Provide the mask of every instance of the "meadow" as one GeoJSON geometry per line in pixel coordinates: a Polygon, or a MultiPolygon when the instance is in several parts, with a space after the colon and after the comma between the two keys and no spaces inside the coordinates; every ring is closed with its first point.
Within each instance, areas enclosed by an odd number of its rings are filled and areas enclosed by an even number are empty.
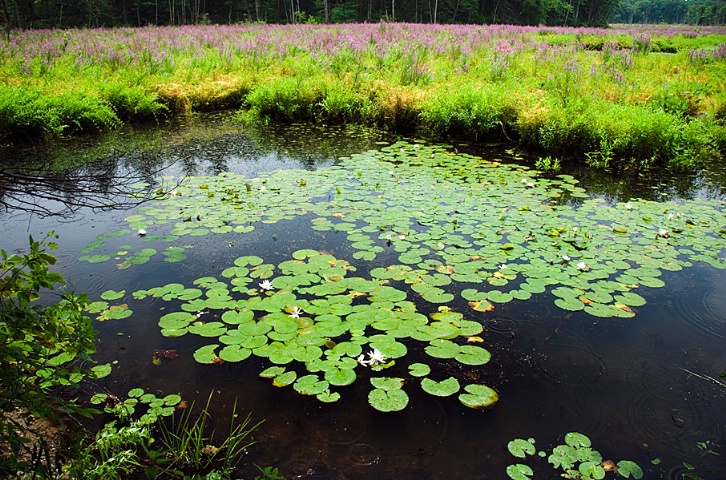
{"type": "Polygon", "coordinates": [[[398,132],[477,141],[513,141],[537,153],[605,168],[696,167],[706,160],[724,158],[726,138],[726,27],[618,26],[609,29],[380,23],[340,25],[251,25],[158,27],[82,30],[42,30],[14,32],[0,44],[0,143],[16,142],[41,135],[60,136],[107,129],[121,124],[192,112],[237,108],[243,121],[358,123],[374,125],[398,132]]]}

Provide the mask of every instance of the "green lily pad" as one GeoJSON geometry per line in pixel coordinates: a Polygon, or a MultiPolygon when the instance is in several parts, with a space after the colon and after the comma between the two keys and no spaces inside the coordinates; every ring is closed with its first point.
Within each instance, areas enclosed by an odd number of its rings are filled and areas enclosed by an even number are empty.
{"type": "Polygon", "coordinates": [[[383,390],[393,390],[402,388],[404,381],[402,378],[394,377],[371,377],[370,382],[375,388],[383,390]]]}
{"type": "Polygon", "coordinates": [[[318,395],[322,394],[328,390],[329,386],[328,381],[320,380],[317,375],[312,374],[310,375],[306,375],[298,378],[293,386],[294,389],[299,393],[305,395],[318,395]]]}
{"type": "Polygon", "coordinates": [[[460,351],[454,358],[462,364],[471,365],[483,365],[489,362],[491,358],[491,355],[489,351],[481,347],[470,345],[465,345],[460,347],[460,351]]]}
{"type": "Polygon", "coordinates": [[[369,393],[368,398],[369,404],[375,409],[382,412],[391,412],[403,410],[408,404],[409,398],[405,391],[398,389],[388,390],[374,389],[369,393]]]}
{"type": "Polygon", "coordinates": [[[460,346],[448,340],[438,339],[430,341],[430,345],[425,348],[426,353],[435,358],[448,359],[454,358],[461,353],[460,346]]]}
{"type": "Polygon", "coordinates": [[[523,464],[514,464],[507,466],[506,471],[507,475],[513,480],[529,480],[534,474],[532,468],[527,465],[523,464]]]}
{"type": "Polygon", "coordinates": [[[242,347],[239,345],[226,345],[219,353],[219,358],[227,362],[239,362],[244,360],[250,356],[252,352],[250,349],[242,347]]]}
{"type": "Polygon", "coordinates": [[[431,368],[427,365],[422,363],[414,363],[409,366],[409,374],[415,377],[423,377],[427,375],[431,372],[431,368]]]}
{"type": "Polygon", "coordinates": [[[220,346],[217,344],[214,344],[201,347],[194,352],[193,356],[196,361],[203,364],[210,364],[217,363],[218,356],[216,355],[215,350],[220,346]]]}
{"type": "Polygon", "coordinates": [[[111,290],[106,290],[108,291],[104,291],[101,295],[102,300],[114,300],[122,298],[125,294],[125,290],[122,290],[118,292],[111,290]]]}
{"type": "Polygon", "coordinates": [[[325,371],[325,380],[332,385],[339,386],[344,386],[352,384],[355,381],[356,377],[354,370],[350,369],[343,369],[336,368],[329,370],[325,371]]]}
{"type": "Polygon", "coordinates": [[[424,378],[421,383],[421,386],[423,390],[432,395],[443,397],[447,397],[456,393],[460,390],[460,386],[458,380],[452,376],[440,382],[437,382],[428,378],[424,378]]]}
{"type": "Polygon", "coordinates": [[[498,394],[490,388],[484,385],[472,384],[473,385],[468,385],[463,389],[468,393],[463,393],[459,395],[460,402],[466,406],[472,408],[481,409],[493,405],[498,399],[498,394]]]}
{"type": "Polygon", "coordinates": [[[510,453],[514,456],[520,458],[526,458],[526,455],[533,455],[536,453],[536,449],[533,443],[527,440],[521,439],[516,439],[509,442],[507,446],[510,453]]]}
{"type": "Polygon", "coordinates": [[[297,377],[297,373],[294,371],[288,371],[290,372],[285,372],[278,375],[273,379],[273,386],[278,387],[284,387],[293,384],[297,377]]]}

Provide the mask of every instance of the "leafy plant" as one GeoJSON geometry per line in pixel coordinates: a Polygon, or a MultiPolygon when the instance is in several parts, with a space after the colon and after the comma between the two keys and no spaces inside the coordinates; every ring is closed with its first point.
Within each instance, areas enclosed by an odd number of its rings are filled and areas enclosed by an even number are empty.
{"type": "Polygon", "coordinates": [[[560,171],[561,167],[561,163],[559,159],[547,156],[538,158],[535,162],[535,168],[543,171],[556,173],[560,171]]]}
{"type": "MultiPolygon", "coordinates": [[[[565,435],[565,443],[554,447],[547,458],[549,463],[555,468],[563,471],[561,477],[573,480],[600,480],[605,478],[607,473],[612,471],[620,476],[627,478],[631,477],[637,480],[643,478],[643,471],[636,463],[626,460],[621,460],[616,464],[610,460],[604,460],[599,452],[591,448],[591,440],[586,436],[577,432],[570,432],[565,435]]],[[[508,443],[507,448],[512,455],[518,458],[525,458],[535,454],[534,439],[514,439],[508,443]]],[[[509,477],[514,480],[529,480],[534,474],[532,468],[524,464],[512,464],[507,467],[506,471],[509,477]]],[[[539,451],[538,456],[543,457],[547,456],[546,451],[539,451]]]]}
{"type": "MultiPolygon", "coordinates": [[[[18,410],[25,419],[65,412],[90,416],[95,410],[81,407],[75,401],[61,398],[55,394],[58,387],[74,387],[90,372],[78,366],[76,361],[88,361],[95,350],[93,342],[95,333],[90,319],[81,312],[90,303],[84,294],[62,293],[58,302],[48,305],[40,305],[41,292],[54,290],[56,285],[66,283],[60,274],[51,272],[49,268],[57,259],[46,250],[57,250],[57,245],[48,239],[57,237],[51,231],[41,242],[29,237],[29,252],[23,255],[10,255],[0,249],[1,262],[0,270],[0,355],[0,411],[18,410]]],[[[0,442],[8,445],[13,455],[0,457],[0,474],[14,472],[25,467],[26,463],[17,461],[19,452],[28,451],[26,431],[21,422],[3,414],[0,418],[0,442]]]]}
{"type": "Polygon", "coordinates": [[[262,422],[250,426],[251,418],[249,414],[239,424],[236,401],[233,409],[229,429],[226,435],[218,446],[214,444],[215,432],[207,432],[208,426],[207,422],[211,419],[210,406],[212,395],[211,393],[205,407],[193,420],[193,407],[181,412],[178,418],[173,418],[170,426],[163,422],[159,422],[160,430],[158,439],[171,459],[170,464],[167,468],[177,470],[189,474],[205,474],[211,471],[216,471],[223,475],[230,475],[248,447],[256,443],[248,437],[262,422]]]}

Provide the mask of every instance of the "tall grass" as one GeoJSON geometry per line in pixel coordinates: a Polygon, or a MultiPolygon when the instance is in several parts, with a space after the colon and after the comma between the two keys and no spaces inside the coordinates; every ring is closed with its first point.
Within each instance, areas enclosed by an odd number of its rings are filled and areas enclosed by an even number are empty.
{"type": "Polygon", "coordinates": [[[241,107],[246,119],[337,123],[360,122],[402,131],[422,130],[435,135],[477,139],[513,139],[547,153],[573,155],[597,165],[693,165],[708,157],[725,153],[726,28],[655,27],[606,29],[392,24],[356,25],[255,25],[160,27],[133,29],[16,32],[0,46],[0,139],[6,141],[37,133],[60,134],[101,129],[142,118],[159,118],[162,114],[241,107]]]}

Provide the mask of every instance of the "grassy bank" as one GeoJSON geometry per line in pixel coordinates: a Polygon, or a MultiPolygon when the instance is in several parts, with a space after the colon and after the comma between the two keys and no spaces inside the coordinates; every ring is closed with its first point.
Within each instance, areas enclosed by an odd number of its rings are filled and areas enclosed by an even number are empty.
{"type": "Polygon", "coordinates": [[[160,27],[133,29],[16,32],[0,45],[0,139],[5,142],[42,134],[60,135],[110,128],[120,123],[191,111],[238,108],[245,120],[302,121],[333,123],[359,122],[402,131],[481,140],[514,140],[543,154],[580,159],[596,166],[631,165],[641,168],[658,165],[689,167],[726,151],[726,28],[667,27],[592,29],[496,26],[450,26],[383,23],[334,26],[288,25],[160,27]]]}

